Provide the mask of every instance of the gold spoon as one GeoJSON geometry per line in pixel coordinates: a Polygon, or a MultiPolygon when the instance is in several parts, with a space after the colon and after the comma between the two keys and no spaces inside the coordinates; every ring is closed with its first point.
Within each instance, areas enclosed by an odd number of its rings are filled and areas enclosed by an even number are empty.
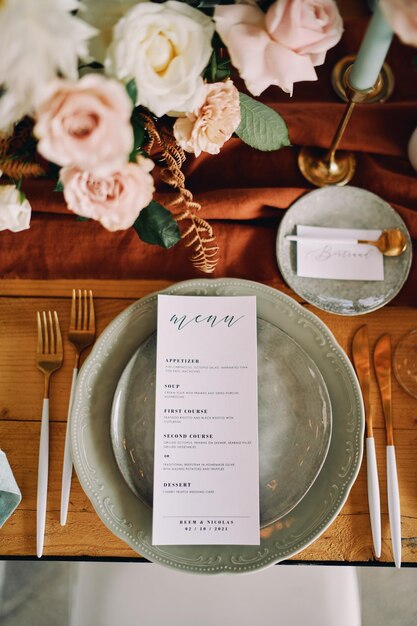
{"type": "Polygon", "coordinates": [[[292,235],[286,235],[285,238],[290,241],[313,241],[323,243],[332,243],[353,245],[354,244],[363,244],[375,246],[383,255],[393,257],[401,255],[407,248],[407,240],[403,232],[399,229],[385,229],[376,240],[350,239],[317,238],[292,235]]]}

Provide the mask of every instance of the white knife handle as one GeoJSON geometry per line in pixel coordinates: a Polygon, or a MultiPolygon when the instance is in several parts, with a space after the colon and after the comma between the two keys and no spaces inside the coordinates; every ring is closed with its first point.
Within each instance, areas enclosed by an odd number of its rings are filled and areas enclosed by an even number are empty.
{"type": "Polygon", "coordinates": [[[47,499],[48,477],[49,455],[49,398],[44,398],[43,403],[41,429],[39,450],[38,469],[37,498],[37,556],[40,558],[43,552],[47,499]]]}
{"type": "Polygon", "coordinates": [[[395,450],[394,445],[386,446],[387,460],[387,476],[388,504],[389,518],[391,533],[391,538],[393,549],[395,564],[397,568],[401,568],[401,522],[400,503],[395,450]]]}
{"type": "Polygon", "coordinates": [[[380,495],[376,456],[375,445],[375,441],[373,437],[367,437],[366,442],[367,481],[368,499],[370,517],[373,541],[375,556],[380,559],[381,553],[381,524],[380,501],[380,495]]]}
{"type": "Polygon", "coordinates": [[[71,440],[71,434],[70,417],[77,377],[78,373],[78,369],[74,368],[73,372],[68,411],[67,420],[64,454],[62,479],[61,500],[60,522],[61,526],[65,526],[66,524],[72,475],[72,471],[71,440]]]}

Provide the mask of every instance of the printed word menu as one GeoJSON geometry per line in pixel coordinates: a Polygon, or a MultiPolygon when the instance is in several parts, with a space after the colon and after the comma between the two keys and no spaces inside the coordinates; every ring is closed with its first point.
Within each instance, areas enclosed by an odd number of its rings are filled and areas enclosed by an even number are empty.
{"type": "Polygon", "coordinates": [[[157,545],[182,545],[229,544],[258,545],[260,541],[259,512],[259,471],[258,448],[256,303],[255,296],[230,297],[158,295],[157,355],[153,521],[152,544],[157,545]]]}

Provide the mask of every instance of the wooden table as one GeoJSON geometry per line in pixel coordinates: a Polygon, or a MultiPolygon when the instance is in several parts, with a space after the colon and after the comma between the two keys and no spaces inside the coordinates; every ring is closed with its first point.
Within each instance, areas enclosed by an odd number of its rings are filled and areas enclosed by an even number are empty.
{"type": "MultiPolygon", "coordinates": [[[[169,285],[163,281],[68,281],[64,280],[48,281],[11,280],[1,282],[0,315],[0,446],[6,453],[22,493],[22,503],[0,531],[0,558],[17,557],[29,558],[36,554],[36,496],[38,452],[43,385],[42,376],[35,366],[36,332],[36,310],[57,309],[64,332],[69,326],[70,296],[72,287],[94,289],[98,332],[102,331],[111,320],[134,300],[169,285]]],[[[62,464],[68,402],[73,363],[73,351],[65,336],[65,364],[52,380],[51,400],[50,463],[48,502],[44,555],[56,558],[117,558],[137,559],[138,555],[105,527],[97,515],[75,476],[72,485],[67,526],[60,527],[60,500],[62,464]]],[[[319,539],[295,557],[298,562],[376,563],[373,554],[367,502],[365,465],[363,465],[346,503],[338,517],[319,539]]],[[[393,379],[394,420],[402,516],[402,556],[404,564],[417,564],[417,401],[407,395],[393,379]]],[[[417,326],[417,312],[410,308],[389,306],[363,317],[342,317],[324,313],[306,305],[328,325],[343,348],[350,354],[351,339],[356,329],[365,322],[369,325],[371,344],[385,331],[391,334],[394,346],[405,332],[417,326]]],[[[382,517],[382,562],[393,562],[387,509],[385,459],[385,432],[376,380],[372,374],[371,401],[376,408],[375,433],[380,482],[382,517]]]]}

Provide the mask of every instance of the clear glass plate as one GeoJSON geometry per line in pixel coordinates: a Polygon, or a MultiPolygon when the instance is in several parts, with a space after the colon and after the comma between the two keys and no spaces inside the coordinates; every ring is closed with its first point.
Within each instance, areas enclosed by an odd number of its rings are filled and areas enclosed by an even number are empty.
{"type": "Polygon", "coordinates": [[[397,380],[404,390],[412,396],[417,399],[417,329],[409,332],[401,338],[396,347],[394,354],[394,371],[397,380]]]}

